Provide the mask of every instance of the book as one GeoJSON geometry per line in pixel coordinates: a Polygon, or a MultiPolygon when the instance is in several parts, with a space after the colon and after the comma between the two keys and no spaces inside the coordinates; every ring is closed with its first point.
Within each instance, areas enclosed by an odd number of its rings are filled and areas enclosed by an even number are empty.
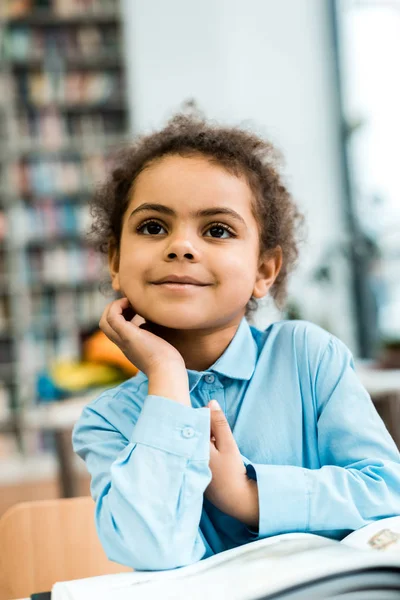
{"type": "Polygon", "coordinates": [[[165,571],[137,571],[57,583],[52,587],[51,600],[86,600],[91,597],[100,600],[153,600],[158,599],[189,600],[260,600],[275,599],[306,600],[322,598],[344,598],[348,600],[383,600],[400,597],[400,516],[380,520],[350,534],[340,542],[317,535],[305,533],[289,533],[259,540],[225,551],[188,566],[165,571]]]}

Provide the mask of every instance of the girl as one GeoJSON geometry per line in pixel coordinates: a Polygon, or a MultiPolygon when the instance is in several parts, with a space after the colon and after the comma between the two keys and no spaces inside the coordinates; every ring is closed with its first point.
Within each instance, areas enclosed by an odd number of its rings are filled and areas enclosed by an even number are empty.
{"type": "Polygon", "coordinates": [[[85,408],[73,432],[74,450],[85,460],[92,477],[91,488],[96,504],[96,525],[108,558],[143,571],[177,568],[258,538],[294,531],[312,532],[339,539],[374,520],[400,513],[400,463],[398,450],[356,376],[351,353],[339,340],[310,322],[280,321],[261,331],[247,323],[259,300],[270,293],[279,306],[284,300],[288,274],[297,258],[297,234],[301,218],[277,171],[272,145],[244,130],[214,126],[194,116],[178,115],[162,130],[145,137],[123,152],[109,179],[94,197],[94,226],[101,248],[107,251],[113,289],[123,297],[107,305],[99,325],[140,371],[137,376],[106,392],[85,408]]]}

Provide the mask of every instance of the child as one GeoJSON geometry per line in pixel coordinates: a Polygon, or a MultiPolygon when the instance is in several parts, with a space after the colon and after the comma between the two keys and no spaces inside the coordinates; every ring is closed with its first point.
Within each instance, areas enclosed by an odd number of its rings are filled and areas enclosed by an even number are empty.
{"type": "Polygon", "coordinates": [[[163,130],[146,136],[122,153],[119,166],[94,198],[94,227],[102,249],[107,251],[113,289],[123,297],[107,305],[100,322],[101,328],[139,370],[137,376],[104,393],[85,408],[73,432],[74,450],[85,460],[92,477],[91,488],[96,504],[95,518],[99,536],[109,558],[140,570],[159,570],[180,567],[253,540],[287,532],[312,532],[339,539],[374,520],[400,514],[400,454],[355,374],[351,353],[339,340],[310,322],[278,321],[262,332],[247,322],[259,299],[270,293],[279,305],[284,299],[288,274],[297,257],[296,237],[301,218],[278,173],[272,146],[245,130],[211,125],[196,116],[176,115],[163,130]]]}

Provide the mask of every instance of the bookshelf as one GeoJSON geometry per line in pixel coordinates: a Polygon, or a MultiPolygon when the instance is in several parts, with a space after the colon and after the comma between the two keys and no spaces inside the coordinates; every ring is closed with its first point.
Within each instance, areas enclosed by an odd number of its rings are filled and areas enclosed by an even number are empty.
{"type": "MultiPolygon", "coordinates": [[[[41,450],[23,442],[21,415],[37,403],[36,386],[37,375],[55,361],[80,359],[82,334],[97,325],[105,304],[111,300],[100,292],[102,260],[85,236],[90,219],[88,203],[95,184],[102,179],[109,164],[111,151],[129,138],[130,119],[125,91],[125,74],[122,18],[119,0],[2,0],[0,8],[0,436],[3,444],[14,444],[29,453],[41,450]],[[8,434],[13,441],[4,442],[8,434]]],[[[3,455],[0,439],[0,461],[3,455]]]]}

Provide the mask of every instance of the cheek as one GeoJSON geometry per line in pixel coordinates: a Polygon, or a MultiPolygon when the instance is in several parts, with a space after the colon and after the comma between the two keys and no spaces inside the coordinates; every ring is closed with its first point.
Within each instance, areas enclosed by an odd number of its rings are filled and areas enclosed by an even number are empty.
{"type": "Polygon", "coordinates": [[[239,281],[241,287],[246,288],[245,292],[247,293],[247,288],[253,288],[256,274],[256,262],[253,256],[249,255],[244,252],[242,253],[237,253],[230,255],[224,263],[222,270],[224,282],[232,286],[237,286],[239,281]]]}
{"type": "Polygon", "coordinates": [[[125,274],[137,275],[147,268],[149,263],[149,252],[147,252],[139,246],[131,241],[123,238],[121,242],[120,257],[120,271],[125,274]]]}
{"type": "Polygon", "coordinates": [[[128,289],[135,288],[140,280],[141,266],[141,259],[139,254],[128,248],[121,245],[121,255],[119,265],[119,278],[121,287],[126,293],[128,289]]]}

